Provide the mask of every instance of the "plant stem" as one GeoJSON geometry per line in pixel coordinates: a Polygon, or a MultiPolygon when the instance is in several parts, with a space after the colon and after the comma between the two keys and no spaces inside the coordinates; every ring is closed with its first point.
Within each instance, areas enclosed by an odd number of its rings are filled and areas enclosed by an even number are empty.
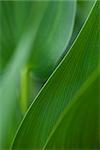
{"type": "Polygon", "coordinates": [[[25,66],[22,71],[21,74],[20,87],[20,102],[22,113],[25,113],[28,107],[28,103],[29,91],[29,70],[27,66],[25,66]]]}

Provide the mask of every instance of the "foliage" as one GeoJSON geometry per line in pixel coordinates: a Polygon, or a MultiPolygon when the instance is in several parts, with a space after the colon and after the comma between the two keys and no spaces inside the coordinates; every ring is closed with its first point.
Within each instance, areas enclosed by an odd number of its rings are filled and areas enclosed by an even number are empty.
{"type": "Polygon", "coordinates": [[[12,149],[83,149],[99,149],[100,145],[99,140],[100,137],[99,132],[99,85],[100,73],[99,69],[100,65],[99,57],[100,47],[99,45],[100,41],[100,1],[77,1],[79,2],[74,1],[0,1],[0,19],[1,17],[0,31],[0,92],[0,148],[5,149],[9,149],[12,143],[12,149]]]}

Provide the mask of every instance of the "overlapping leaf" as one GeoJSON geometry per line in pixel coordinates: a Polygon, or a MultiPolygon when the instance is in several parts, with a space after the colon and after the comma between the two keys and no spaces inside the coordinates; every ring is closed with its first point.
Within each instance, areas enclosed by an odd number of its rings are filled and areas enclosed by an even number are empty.
{"type": "MultiPolygon", "coordinates": [[[[54,72],[36,98],[34,102],[31,106],[21,124],[14,140],[13,148],[22,149],[40,149],[45,148],[49,140],[52,134],[56,129],[59,119],[63,112],[67,107],[71,107],[67,114],[63,121],[67,121],[68,121],[68,125],[71,125],[72,129],[74,129],[74,125],[79,127],[81,131],[83,129],[79,120],[77,125],[73,120],[73,124],[70,124],[70,120],[74,117],[74,113],[77,108],[80,114],[78,119],[82,116],[84,120],[87,124],[83,123],[88,126],[88,117],[91,118],[93,114],[91,112],[93,108],[93,104],[95,106],[95,110],[99,108],[97,107],[98,99],[98,95],[93,96],[92,102],[90,101],[91,97],[90,98],[90,93],[97,94],[98,92],[95,87],[97,83],[96,79],[90,84],[82,92],[86,91],[85,95],[80,95],[74,105],[70,106],[70,103],[73,102],[74,103],[74,97],[80,90],[86,81],[90,80],[91,76],[96,70],[99,64],[99,59],[98,55],[100,51],[100,12],[99,14],[100,8],[100,4],[97,0],[91,11],[90,15],[85,24],[77,39],[72,47],[69,52],[54,72]],[[86,107],[86,111],[88,111],[87,106],[91,103],[91,107],[90,107],[89,116],[83,113],[83,108],[86,107]],[[79,108],[81,103],[84,105],[79,108]],[[94,97],[97,99],[95,101],[94,97]],[[84,118],[86,116],[86,121],[84,118]]],[[[86,132],[88,127],[84,127],[85,134],[80,133],[83,135],[81,142],[78,143],[78,139],[75,139],[76,145],[71,138],[75,138],[74,136],[76,132],[71,131],[71,127],[63,129],[62,127],[67,127],[63,125],[59,125],[57,132],[55,132],[53,139],[53,136],[49,148],[57,148],[60,146],[61,148],[66,147],[73,147],[84,148],[84,144],[88,143],[89,147],[95,148],[95,146],[90,144],[94,137],[90,137],[93,132],[95,137],[97,134],[97,128],[96,132],[91,131],[96,126],[97,127],[95,123],[91,125],[95,126],[90,128],[89,133],[86,132]],[[59,145],[61,137],[60,136],[63,131],[66,133],[62,139],[60,143],[64,145],[59,145]],[[66,131],[70,137],[68,138],[66,131]],[[70,144],[72,140],[73,145],[70,144]],[[86,141],[88,135],[88,141],[86,141]],[[66,141],[66,144],[62,143],[66,141]],[[70,135],[72,133],[73,137],[70,135]]],[[[95,120],[95,116],[97,118],[97,110],[94,115],[92,124],[95,120]]],[[[81,137],[78,133],[77,138],[81,137]]],[[[96,143],[96,141],[93,142],[96,143]]],[[[98,138],[97,141],[98,143],[98,138]]]]}
{"type": "Polygon", "coordinates": [[[46,12],[46,10],[49,2],[44,2],[42,5],[42,2],[36,2],[18,1],[0,1],[0,37],[0,48],[1,52],[0,53],[2,57],[2,58],[0,61],[1,71],[4,70],[5,66],[9,63],[10,59],[13,55],[15,50],[19,43],[24,33],[28,32],[29,30],[34,29],[34,31],[37,25],[39,24],[37,23],[43,8],[44,8],[46,12]]]}
{"type": "MultiPolygon", "coordinates": [[[[76,17],[75,22],[73,34],[71,40],[71,42],[70,43],[74,40],[80,31],[80,30],[82,27],[91,9],[92,8],[95,1],[95,0],[90,1],[86,0],[88,1],[82,1],[78,0],[77,3],[76,17]]],[[[70,46],[70,44],[68,45],[70,46]]]]}
{"type": "Polygon", "coordinates": [[[35,43],[33,48],[34,50],[31,62],[34,75],[35,74],[39,77],[43,79],[47,79],[47,78],[50,74],[56,65],[59,60],[61,56],[65,50],[71,37],[71,36],[73,29],[74,22],[76,9],[76,1],[51,1],[51,3],[48,7],[43,19],[42,20],[41,24],[36,36],[35,43]],[[71,9],[71,13],[70,11],[71,9]]]}
{"type": "Polygon", "coordinates": [[[35,29],[34,28],[41,12],[41,7],[46,7],[46,9],[37,33],[33,47],[32,46],[33,51],[31,59],[31,61],[29,61],[29,65],[35,74],[42,78],[47,78],[50,74],[55,66],[57,62],[66,48],[71,36],[74,24],[75,12],[76,8],[75,5],[75,1],[70,2],[70,1],[41,1],[35,2],[37,1],[24,2],[26,1],[12,1],[8,2],[2,1],[0,3],[1,11],[0,15],[1,21],[0,28],[2,29],[0,35],[1,36],[0,41],[2,59],[1,64],[1,70],[3,70],[5,65],[7,64],[11,57],[23,33],[27,31],[31,28],[35,29]],[[71,14],[70,12],[71,9],[71,14]]]}
{"type": "Polygon", "coordinates": [[[99,84],[98,84],[100,81],[100,74],[98,74],[98,68],[84,84],[78,93],[75,95],[74,100],[69,106],[70,107],[66,108],[62,114],[62,115],[58,122],[58,126],[54,127],[56,128],[49,139],[48,140],[47,145],[45,145],[46,149],[98,149],[100,148],[100,144],[99,139],[100,139],[99,130],[99,119],[100,121],[99,112],[99,84]]]}
{"type": "Polygon", "coordinates": [[[37,30],[39,26],[41,20],[45,11],[46,7],[42,6],[44,7],[41,7],[40,16],[39,14],[37,21],[36,19],[36,24],[34,24],[34,29],[30,28],[32,29],[28,30],[25,34],[24,33],[16,49],[12,59],[11,60],[6,70],[6,71],[5,75],[4,73],[0,81],[0,138],[0,148],[8,148],[11,143],[12,138],[16,129],[16,127],[15,125],[17,121],[19,122],[18,116],[16,116],[16,110],[17,112],[19,111],[17,106],[18,106],[18,100],[17,96],[19,91],[17,90],[19,89],[20,73],[23,68],[26,64],[30,55],[33,44],[37,30]],[[16,100],[17,98],[17,102],[16,100]]]}
{"type": "MultiPolygon", "coordinates": [[[[29,2],[25,1],[0,1],[0,18],[1,22],[0,23],[0,57],[1,55],[0,64],[0,72],[2,75],[2,80],[0,80],[0,136],[0,148],[8,148],[14,134],[12,127],[16,131],[14,123],[16,122],[16,111],[16,101],[15,102],[16,96],[16,90],[19,94],[18,88],[19,90],[20,71],[21,72],[28,61],[32,55],[36,57],[36,61],[32,58],[30,62],[31,68],[33,64],[38,67],[38,61],[40,61],[40,56],[44,57],[44,62],[49,68],[48,61],[49,63],[52,59],[45,59],[46,54],[50,51],[52,55],[48,55],[53,58],[53,65],[55,64],[65,49],[67,45],[70,38],[74,23],[75,13],[75,2],[71,2],[67,1],[63,2],[58,1],[54,2],[47,1],[45,2],[37,1],[39,2],[33,1],[29,2]],[[46,30],[43,23],[45,23],[47,27],[46,30]],[[72,13],[69,13],[70,9],[72,9],[72,13]],[[1,72],[5,70],[5,75],[1,72]],[[56,55],[57,50],[59,53],[56,55]],[[41,42],[43,36],[43,40],[41,44],[41,42]],[[46,51],[43,51],[45,47],[46,51]],[[5,69],[6,65],[8,67],[5,69]],[[53,36],[54,40],[52,41],[53,36]],[[57,41],[58,38],[58,43],[57,41]],[[54,54],[54,59],[53,57],[54,54]]],[[[45,70],[41,68],[44,74],[45,70]]]]}

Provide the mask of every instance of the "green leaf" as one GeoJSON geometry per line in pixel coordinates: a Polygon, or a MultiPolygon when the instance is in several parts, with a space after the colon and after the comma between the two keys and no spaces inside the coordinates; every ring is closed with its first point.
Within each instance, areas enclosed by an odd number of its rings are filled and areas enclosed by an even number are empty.
{"type": "MultiPolygon", "coordinates": [[[[36,21],[34,25],[34,29],[30,28],[32,29],[28,30],[25,34],[23,34],[21,39],[10,62],[7,67],[5,73],[1,78],[0,83],[0,137],[3,137],[1,138],[0,139],[0,148],[8,148],[10,144],[16,130],[16,127],[14,127],[14,123],[15,125],[17,121],[17,119],[19,123],[18,116],[16,116],[16,107],[17,107],[18,110],[18,97],[20,95],[16,93],[19,93],[18,88],[19,90],[19,84],[21,71],[24,67],[29,59],[32,48],[36,34],[38,28],[45,11],[46,7],[46,5],[45,4],[45,8],[43,4],[43,8],[41,5],[41,10],[37,20],[36,21]],[[12,118],[16,118],[15,120],[12,118]]],[[[17,109],[17,113],[18,111],[17,109]]]]}
{"type": "MultiPolygon", "coordinates": [[[[37,53],[37,50],[41,55],[45,60],[44,64],[48,64],[47,60],[44,55],[46,55],[51,49],[52,57],[53,55],[57,58],[53,58],[57,61],[65,49],[67,45],[70,38],[74,23],[75,13],[75,2],[53,2],[47,1],[45,2],[41,1],[35,2],[37,1],[29,1],[31,2],[23,1],[0,1],[0,16],[1,20],[0,27],[0,58],[1,56],[0,63],[0,73],[2,73],[2,77],[0,79],[0,123],[0,138],[0,148],[8,148],[13,136],[16,129],[16,121],[19,116],[20,115],[16,116],[19,110],[18,106],[19,100],[18,102],[19,96],[19,89],[21,89],[21,94],[22,102],[21,100],[22,106],[24,102],[23,110],[26,110],[27,104],[26,102],[27,98],[23,103],[23,97],[27,97],[27,89],[24,89],[27,85],[26,77],[22,75],[23,77],[21,81],[22,85],[24,83],[25,87],[20,87],[21,72],[24,72],[24,69],[28,63],[31,55],[37,57],[38,62],[40,58],[37,53]],[[40,42],[42,38],[44,39],[42,44],[47,51],[45,51],[40,42]],[[46,24],[47,28],[45,30],[43,22],[47,23],[46,24]],[[47,45],[49,36],[51,44],[47,45]],[[55,54],[58,49],[60,51],[58,55],[55,54]],[[68,12],[72,9],[71,13],[68,12]],[[61,42],[60,39],[64,39],[61,42]],[[54,49],[51,47],[57,47],[54,49]],[[57,40],[58,42],[60,44],[57,44],[57,40]],[[38,47],[38,42],[40,46],[38,47]],[[54,38],[53,40],[52,42],[52,38],[54,38]],[[34,47],[34,43],[36,43],[35,45],[34,47]],[[39,48],[39,52],[37,49],[39,48]]],[[[35,60],[34,60],[32,56],[31,67],[32,67],[35,60]]],[[[51,57],[48,62],[51,63],[51,57]]],[[[38,69],[38,64],[34,63],[36,64],[38,69]]],[[[54,59],[53,62],[54,64],[54,59]]],[[[19,118],[18,121],[19,123],[19,118]]]]}
{"type": "Polygon", "coordinates": [[[69,107],[66,107],[66,108],[62,114],[58,122],[58,126],[56,125],[54,132],[53,134],[53,131],[51,137],[49,137],[46,147],[46,149],[89,149],[98,149],[100,148],[100,144],[99,139],[100,139],[99,128],[99,122],[100,118],[99,113],[99,84],[98,84],[100,81],[100,73],[98,76],[98,70],[96,70],[89,78],[84,84],[78,92],[73,99],[72,103],[70,103],[69,107]]]}
{"type": "Polygon", "coordinates": [[[38,30],[33,49],[34,49],[30,67],[32,64],[33,73],[38,77],[43,79],[47,79],[53,70],[66,48],[70,40],[73,29],[75,16],[76,8],[76,1],[51,1],[50,5],[48,7],[43,19],[42,19],[39,30],[38,30]]]}
{"type": "Polygon", "coordinates": [[[57,63],[57,62],[65,50],[71,36],[74,24],[76,6],[76,2],[75,1],[69,2],[71,1],[47,1],[45,2],[41,1],[35,2],[37,1],[29,1],[31,2],[23,1],[11,1],[9,2],[5,1],[1,1],[0,4],[1,10],[0,17],[2,21],[0,25],[0,29],[2,29],[0,32],[0,38],[1,54],[2,58],[0,63],[1,71],[5,69],[3,68],[5,67],[12,56],[16,47],[20,40],[23,33],[27,31],[31,28],[35,29],[34,28],[41,12],[41,8],[44,7],[48,7],[45,11],[44,16],[39,27],[35,41],[35,45],[32,46],[33,53],[31,53],[31,61],[29,61],[29,64],[34,73],[42,78],[47,78],[50,74],[54,68],[57,63]],[[71,9],[71,14],[70,12],[71,9]]]}
{"type": "Polygon", "coordinates": [[[95,1],[96,0],[89,1],[91,0],[83,1],[77,0],[77,18],[78,16],[77,20],[78,18],[77,22],[79,19],[79,24],[85,23],[84,22],[87,16],[95,1]]]}
{"type": "Polygon", "coordinates": [[[77,0],[77,6],[76,15],[74,28],[70,43],[69,42],[69,47],[74,40],[80,31],[80,30],[82,27],[91,9],[92,8],[95,1],[95,0],[90,1],[90,0],[83,1],[77,0]]]}
{"type": "Polygon", "coordinates": [[[42,5],[42,2],[37,2],[17,1],[0,1],[0,16],[1,20],[0,27],[0,48],[1,52],[0,53],[2,57],[1,58],[0,63],[1,71],[4,70],[5,67],[12,57],[16,48],[20,41],[24,33],[25,33],[32,29],[34,30],[36,26],[37,22],[40,17],[42,9],[44,8],[46,12],[46,8],[47,8],[49,2],[44,2],[42,5]]]}
{"type": "MultiPolygon", "coordinates": [[[[17,133],[16,134],[13,144],[13,149],[40,149],[45,148],[50,136],[51,136],[55,129],[56,124],[58,123],[59,119],[63,112],[65,108],[69,106],[71,102],[74,102],[74,97],[79,90],[81,89],[85,82],[91,78],[92,73],[95,72],[95,71],[100,64],[98,55],[100,51],[100,44],[99,46],[100,40],[100,12],[99,14],[100,8],[100,3],[97,1],[94,5],[89,16],[82,29],[78,37],[69,51],[66,55],[62,62],[60,64],[56,69],[44,86],[27,112],[21,124],[17,133]]],[[[93,102],[93,100],[91,104],[97,106],[93,102]]],[[[89,140],[91,140],[91,137],[89,137],[89,140]]],[[[83,139],[85,138],[87,137],[83,137],[83,139]]],[[[87,135],[85,136],[88,136],[88,132],[87,135]]],[[[93,106],[90,107],[93,108],[93,106]]],[[[49,147],[52,148],[52,146],[49,147]]],[[[74,124],[73,127],[74,129],[74,124]]]]}
{"type": "Polygon", "coordinates": [[[16,111],[16,107],[17,108],[17,112],[19,111],[18,108],[18,98],[16,97],[20,96],[17,94],[18,92],[20,77],[20,70],[23,68],[27,61],[29,54],[30,48],[32,44],[32,40],[31,42],[29,37],[28,39],[28,35],[25,35],[24,37],[19,44],[17,50],[16,48],[16,53],[12,60],[7,69],[7,71],[2,77],[0,81],[0,123],[0,137],[3,137],[1,138],[0,139],[0,148],[8,148],[9,145],[16,130],[16,125],[15,125],[17,121],[16,111]],[[24,43],[26,40],[26,44],[24,43]],[[15,117],[16,119],[14,119],[15,117]],[[10,137],[10,141],[9,139],[10,137]]]}

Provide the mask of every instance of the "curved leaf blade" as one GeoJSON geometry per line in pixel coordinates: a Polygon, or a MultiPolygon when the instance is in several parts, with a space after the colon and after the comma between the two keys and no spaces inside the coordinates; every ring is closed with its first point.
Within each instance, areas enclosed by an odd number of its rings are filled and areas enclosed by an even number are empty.
{"type": "Polygon", "coordinates": [[[36,37],[35,42],[33,49],[34,49],[31,61],[32,69],[33,69],[33,73],[37,75],[36,76],[40,78],[45,79],[49,76],[57,64],[59,60],[66,48],[70,40],[73,29],[75,17],[76,7],[76,1],[51,1],[51,2],[48,7],[43,19],[42,20],[41,24],[36,37]]]}
{"type": "Polygon", "coordinates": [[[27,33],[30,29],[34,30],[38,21],[38,20],[41,15],[42,10],[43,8],[46,9],[48,5],[49,2],[43,2],[45,3],[39,2],[35,2],[29,1],[31,2],[23,1],[0,1],[0,21],[1,19],[0,28],[0,48],[1,52],[0,52],[2,60],[1,58],[0,63],[1,71],[4,71],[5,68],[10,61],[10,60],[14,54],[15,50],[21,39],[23,35],[23,34],[27,33]]]}
{"type": "MultiPolygon", "coordinates": [[[[48,2],[50,1],[44,2],[38,2],[32,1],[34,2],[18,1],[11,1],[9,2],[5,1],[1,1],[0,4],[0,16],[1,20],[0,29],[0,52],[1,56],[0,63],[0,71],[7,70],[7,75],[5,72],[2,77],[3,81],[1,81],[0,90],[0,118],[0,122],[2,122],[2,125],[0,125],[0,135],[3,139],[0,139],[0,145],[3,149],[2,144],[4,148],[10,144],[6,145],[7,137],[9,140],[9,138],[11,134],[7,133],[11,131],[10,129],[12,125],[12,115],[17,115],[12,113],[15,107],[16,92],[20,78],[20,72],[23,68],[27,61],[30,57],[31,51],[35,49],[30,46],[31,45],[34,47],[34,36],[31,36],[31,34],[26,35],[26,33],[32,30],[32,35],[34,30],[36,32],[39,28],[39,33],[42,29],[41,28],[37,26],[41,26],[39,22],[40,17],[41,19],[42,9],[47,9],[47,6],[50,5],[53,7],[53,2],[48,2]],[[29,36],[27,40],[25,40],[25,48],[24,46],[24,42],[21,41],[22,37],[23,39],[23,33],[25,37],[29,36]],[[23,46],[19,47],[17,46],[22,42],[23,46]],[[3,113],[5,109],[7,110],[3,117],[2,116],[3,113]],[[10,125],[7,125],[8,120],[10,120],[10,125]],[[10,84],[11,88],[8,88],[10,84]],[[16,46],[17,47],[19,48],[17,50],[16,46]],[[6,65],[8,65],[7,67],[6,69],[6,65]],[[5,91],[5,95],[3,94],[5,91]],[[29,16],[29,17],[26,16],[30,15],[29,16]],[[10,68],[9,66],[10,63],[10,68]]],[[[71,32],[74,24],[75,10],[75,3],[73,3],[72,7],[71,7],[73,11],[70,24],[72,22],[71,29],[70,33],[71,32]]],[[[45,19],[48,19],[48,25],[49,23],[49,19],[50,18],[45,15],[45,19]]],[[[60,9],[58,9],[54,12],[58,13],[60,9]]],[[[58,5],[59,2],[55,2],[55,5],[58,5]]],[[[69,14],[70,13],[66,13],[64,17],[66,18],[67,14],[69,14]]],[[[69,35],[67,41],[70,37],[70,34],[68,30],[69,35]]],[[[58,7],[62,7],[60,3],[58,7]]],[[[11,139],[8,141],[11,141],[12,137],[11,135],[11,139]]],[[[52,14],[51,19],[51,21],[53,16],[52,14]]],[[[51,11],[50,8],[49,11],[51,11]]],[[[69,1],[68,4],[69,6],[69,1]]],[[[67,12],[70,10],[66,11],[67,12]]]]}
{"type": "Polygon", "coordinates": [[[48,141],[46,147],[46,149],[98,149],[100,148],[100,144],[99,139],[100,139],[99,128],[99,119],[100,121],[99,112],[99,89],[100,75],[98,75],[98,70],[96,70],[91,76],[84,84],[80,90],[75,96],[74,99],[64,111],[54,132],[48,141]]]}
{"type": "Polygon", "coordinates": [[[99,12],[100,8],[100,3],[98,2],[97,1],[91,11],[91,13],[83,28],[74,44],[68,53],[63,60],[49,79],[39,94],[36,98],[34,102],[31,106],[21,124],[14,140],[13,146],[13,150],[15,148],[29,148],[33,148],[42,149],[45,145],[48,140],[48,139],[58,120],[62,112],[69,103],[69,102],[73,100],[73,97],[83,84],[91,75],[97,67],[98,65],[98,55],[100,48],[99,44],[100,42],[100,28],[99,30],[100,22],[100,16],[99,12]]]}
{"type": "Polygon", "coordinates": [[[39,27],[35,41],[35,46],[33,43],[32,51],[33,49],[33,53],[31,53],[31,61],[29,58],[29,65],[32,70],[33,70],[33,74],[35,74],[43,79],[48,77],[52,71],[66,48],[71,36],[74,24],[75,15],[76,7],[76,3],[75,1],[69,2],[71,1],[36,1],[12,1],[8,2],[2,1],[0,2],[1,12],[0,14],[1,20],[0,28],[2,29],[0,35],[0,42],[2,59],[0,61],[1,72],[5,67],[11,58],[13,54],[15,49],[21,38],[23,33],[27,32],[30,28],[33,28],[37,21],[41,12],[41,8],[46,6],[47,4],[47,9],[46,11],[39,27]],[[70,10],[72,10],[71,12],[70,14],[70,10]]]}
{"type": "Polygon", "coordinates": [[[43,8],[41,5],[41,12],[36,21],[34,25],[34,29],[32,29],[28,30],[25,34],[23,34],[12,58],[8,64],[7,68],[6,69],[6,73],[4,74],[3,75],[0,81],[0,138],[0,148],[7,148],[10,146],[11,142],[16,130],[16,127],[12,127],[18,122],[13,119],[17,118],[15,119],[17,120],[18,117],[16,115],[16,106],[18,110],[18,108],[17,89],[18,91],[20,78],[21,71],[28,61],[32,48],[36,34],[37,31],[42,18],[45,12],[46,6],[47,5],[43,5],[43,8]],[[17,98],[17,102],[16,100],[17,98]],[[12,129],[14,128],[14,130],[12,129]]]}

